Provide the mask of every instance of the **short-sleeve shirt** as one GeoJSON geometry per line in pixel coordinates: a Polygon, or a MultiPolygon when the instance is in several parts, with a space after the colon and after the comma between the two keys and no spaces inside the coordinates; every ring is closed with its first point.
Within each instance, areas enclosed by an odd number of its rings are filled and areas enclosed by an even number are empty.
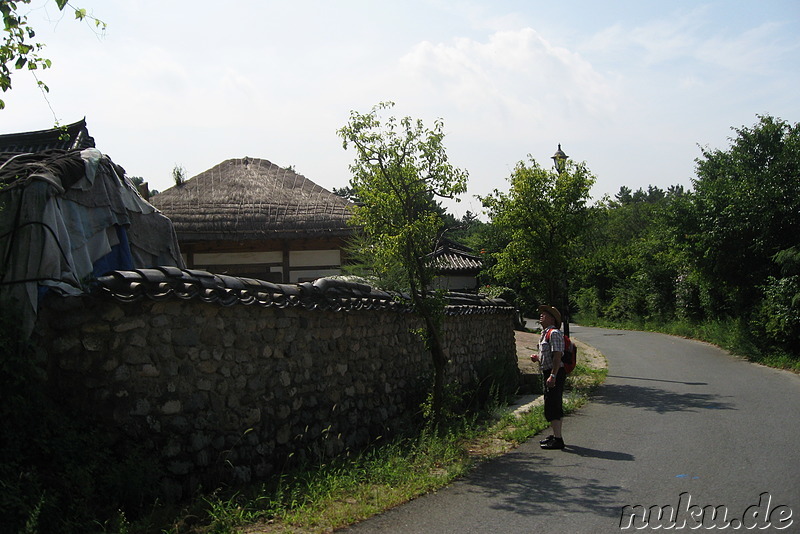
{"type": "Polygon", "coordinates": [[[554,368],[552,352],[564,352],[564,340],[562,332],[554,327],[549,327],[542,332],[539,343],[539,356],[542,370],[550,370],[554,368]],[[549,340],[547,339],[546,334],[550,330],[549,340]]]}

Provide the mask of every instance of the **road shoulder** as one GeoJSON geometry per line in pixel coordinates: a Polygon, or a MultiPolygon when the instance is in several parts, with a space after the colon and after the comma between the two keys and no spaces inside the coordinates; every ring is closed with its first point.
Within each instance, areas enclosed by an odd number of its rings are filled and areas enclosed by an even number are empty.
{"type": "MultiPolygon", "coordinates": [[[[525,413],[542,403],[542,396],[538,394],[525,393],[528,385],[539,378],[539,365],[531,361],[530,356],[536,349],[540,334],[524,331],[515,331],[516,350],[523,394],[508,408],[517,416],[525,413]]],[[[583,342],[574,336],[570,337],[578,348],[578,362],[592,369],[607,369],[608,365],[606,357],[597,349],[583,342]]]]}

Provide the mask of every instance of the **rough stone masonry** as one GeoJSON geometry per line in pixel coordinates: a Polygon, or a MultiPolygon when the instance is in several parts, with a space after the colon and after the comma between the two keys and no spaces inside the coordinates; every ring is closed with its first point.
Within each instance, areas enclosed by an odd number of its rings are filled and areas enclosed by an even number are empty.
{"type": "MultiPolygon", "coordinates": [[[[78,297],[48,297],[42,305],[33,340],[46,367],[49,388],[72,409],[94,415],[119,432],[121,439],[134,440],[166,466],[161,488],[166,497],[179,498],[201,486],[261,480],[283,469],[289,458],[324,458],[363,447],[380,436],[389,436],[418,412],[430,385],[432,364],[423,344],[411,331],[422,323],[397,298],[365,287],[342,284],[287,286],[178,270],[165,273],[122,273],[100,282],[106,290],[78,297]]],[[[449,360],[448,381],[467,393],[493,377],[516,377],[518,373],[513,326],[514,309],[503,302],[474,297],[452,301],[445,318],[445,339],[449,360]]]]}

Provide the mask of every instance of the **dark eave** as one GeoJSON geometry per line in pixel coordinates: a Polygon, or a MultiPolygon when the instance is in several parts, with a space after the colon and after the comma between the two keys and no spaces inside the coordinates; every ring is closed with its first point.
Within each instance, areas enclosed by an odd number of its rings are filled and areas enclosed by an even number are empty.
{"type": "Polygon", "coordinates": [[[36,153],[54,149],[63,150],[73,150],[95,147],[95,140],[89,135],[85,118],[80,121],[62,127],[36,131],[0,135],[0,153],[36,153]]]}

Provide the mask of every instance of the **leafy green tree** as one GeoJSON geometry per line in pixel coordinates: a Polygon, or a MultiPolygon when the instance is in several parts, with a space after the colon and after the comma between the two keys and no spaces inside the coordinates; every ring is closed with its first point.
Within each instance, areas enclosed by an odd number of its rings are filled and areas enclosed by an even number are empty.
{"type": "Polygon", "coordinates": [[[443,225],[442,216],[436,198],[453,198],[466,190],[467,172],[450,165],[443,143],[445,126],[441,120],[435,121],[433,128],[426,128],[422,121],[408,117],[398,120],[394,117],[383,120],[378,114],[394,106],[391,102],[375,105],[368,114],[351,111],[349,123],[338,131],[345,149],[353,148],[357,154],[350,168],[353,175],[349,186],[361,203],[355,207],[353,222],[362,229],[362,248],[371,258],[371,266],[374,271],[397,284],[396,289],[408,290],[413,307],[423,321],[422,336],[432,356],[434,379],[431,401],[431,412],[434,423],[443,415],[446,359],[441,333],[444,305],[444,300],[431,293],[435,272],[427,258],[434,250],[443,225]]]}
{"type": "Polygon", "coordinates": [[[663,191],[652,186],[634,191],[624,186],[613,200],[606,199],[590,211],[590,228],[581,247],[586,251],[577,281],[579,306],[599,317],[659,323],[678,320],[722,322],[742,339],[758,338],[765,353],[775,349],[797,355],[800,347],[800,232],[800,125],[763,115],[753,127],[737,128],[728,149],[703,149],[698,162],[694,190],[686,193],[680,186],[663,191]]]}
{"type": "Polygon", "coordinates": [[[359,201],[352,188],[347,186],[340,188],[332,188],[332,193],[348,200],[352,202],[358,203],[359,201]]]}
{"type": "MultiPolygon", "coordinates": [[[[3,36],[0,42],[0,89],[5,92],[11,89],[12,68],[18,70],[26,68],[31,71],[50,68],[52,64],[50,60],[39,55],[45,44],[32,41],[35,37],[35,31],[27,21],[27,16],[20,13],[20,7],[31,3],[31,0],[0,0],[0,12],[3,18],[3,36]]],[[[85,9],[71,7],[68,0],[54,0],[59,10],[63,11],[68,6],[74,10],[75,18],[79,20],[89,19],[94,21],[96,27],[104,30],[106,26],[103,22],[87,14],[85,9]]],[[[38,85],[45,92],[49,92],[47,85],[37,78],[38,85]]],[[[4,101],[0,98],[0,110],[5,107],[4,101]]]]}
{"type": "Polygon", "coordinates": [[[507,242],[492,255],[496,263],[491,270],[497,280],[518,291],[523,301],[521,305],[530,311],[536,303],[549,302],[566,309],[566,282],[574,273],[572,267],[576,254],[576,240],[586,227],[589,193],[595,179],[584,163],[568,162],[565,170],[560,173],[543,168],[529,156],[529,163],[522,161],[517,164],[509,178],[510,188],[508,193],[497,191],[481,199],[496,230],[495,236],[504,235],[507,242]]]}
{"type": "Polygon", "coordinates": [[[583,252],[576,282],[579,308],[591,316],[636,320],[671,320],[676,313],[678,284],[687,285],[693,278],[686,276],[693,267],[677,237],[679,230],[685,232],[686,221],[690,221],[678,207],[686,204],[688,196],[681,187],[672,187],[665,191],[653,186],[633,192],[623,185],[613,201],[607,197],[589,211],[589,229],[584,235],[580,246],[583,252]]]}
{"type": "Polygon", "coordinates": [[[800,246],[800,127],[769,116],[761,116],[753,127],[734,129],[736,133],[728,150],[703,150],[703,156],[697,160],[697,177],[694,183],[698,230],[691,240],[700,273],[709,288],[711,310],[722,316],[740,316],[753,310],[762,296],[761,287],[769,277],[781,278],[780,267],[774,258],[778,253],[800,246]]]}

